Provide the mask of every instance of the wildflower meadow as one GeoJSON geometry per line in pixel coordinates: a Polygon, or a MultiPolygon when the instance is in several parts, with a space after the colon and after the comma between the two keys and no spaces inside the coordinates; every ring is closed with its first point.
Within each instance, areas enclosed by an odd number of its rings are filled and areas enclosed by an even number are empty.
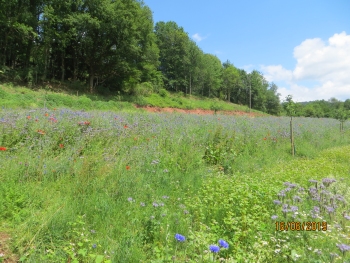
{"type": "MultiPolygon", "coordinates": [[[[344,132],[339,132],[339,122],[332,119],[294,118],[295,157],[292,157],[289,130],[289,117],[247,117],[241,116],[152,113],[118,111],[79,111],[62,108],[21,109],[13,110],[2,107],[0,114],[0,232],[5,232],[11,236],[10,249],[20,262],[201,262],[350,262],[350,162],[350,127],[348,122],[344,123],[344,132]]],[[[9,255],[1,254],[0,262],[7,262],[9,255]]]]}

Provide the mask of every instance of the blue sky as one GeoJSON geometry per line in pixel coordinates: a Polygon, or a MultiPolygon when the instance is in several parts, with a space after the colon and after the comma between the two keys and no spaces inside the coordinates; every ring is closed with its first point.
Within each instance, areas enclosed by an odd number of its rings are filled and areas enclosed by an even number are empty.
{"type": "Polygon", "coordinates": [[[350,0],[344,0],[302,0],[280,0],[248,1],[226,0],[209,1],[181,0],[144,0],[145,4],[153,11],[154,22],[161,21],[174,21],[183,28],[205,53],[215,54],[222,62],[229,60],[237,67],[250,71],[255,69],[263,73],[267,80],[278,85],[282,100],[289,94],[293,95],[294,101],[305,101],[335,98],[343,100],[350,98],[350,0]]]}

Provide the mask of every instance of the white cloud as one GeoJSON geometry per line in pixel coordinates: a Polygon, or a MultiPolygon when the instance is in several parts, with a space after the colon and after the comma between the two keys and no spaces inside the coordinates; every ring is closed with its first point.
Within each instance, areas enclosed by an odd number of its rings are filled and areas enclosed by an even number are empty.
{"type": "Polygon", "coordinates": [[[332,97],[344,100],[350,97],[350,36],[343,32],[339,34],[335,34],[326,42],[318,38],[305,40],[298,46],[294,47],[294,56],[296,63],[294,70],[288,70],[279,65],[260,66],[267,80],[276,82],[281,81],[285,83],[284,88],[279,88],[280,93],[290,92],[287,94],[292,94],[295,100],[302,101],[316,100],[323,99],[327,100],[332,97]],[[318,84],[311,87],[305,87],[299,83],[304,81],[310,81],[318,84]]]}
{"type": "Polygon", "coordinates": [[[283,68],[282,65],[273,65],[269,66],[261,66],[262,70],[265,72],[265,76],[266,80],[271,81],[281,81],[279,80],[287,81],[291,81],[293,76],[293,72],[289,70],[283,68]]]}
{"type": "Polygon", "coordinates": [[[251,73],[254,69],[254,65],[253,64],[250,64],[246,65],[242,66],[242,67],[247,73],[251,73]]]}
{"type": "Polygon", "coordinates": [[[195,41],[199,42],[206,38],[207,37],[203,37],[198,34],[200,33],[194,33],[196,34],[192,35],[192,37],[195,41]]]}

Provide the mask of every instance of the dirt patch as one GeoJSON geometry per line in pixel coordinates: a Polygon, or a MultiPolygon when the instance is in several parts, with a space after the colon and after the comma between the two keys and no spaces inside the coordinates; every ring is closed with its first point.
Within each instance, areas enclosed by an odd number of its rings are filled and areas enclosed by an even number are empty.
{"type": "MultiPolygon", "coordinates": [[[[148,112],[158,113],[156,112],[172,113],[176,112],[179,113],[183,113],[201,115],[214,115],[215,112],[213,110],[195,109],[189,109],[169,108],[165,108],[155,107],[145,106],[147,107],[136,106],[137,108],[141,108],[146,110],[148,112]]],[[[217,111],[217,114],[229,115],[244,116],[248,116],[252,117],[263,116],[263,115],[258,113],[252,112],[250,113],[242,111],[217,111]]]]}
{"type": "Polygon", "coordinates": [[[11,238],[7,233],[1,232],[0,231],[0,262],[5,263],[13,263],[18,262],[18,258],[16,255],[12,254],[10,249],[9,246],[9,245],[11,238]],[[1,261],[2,258],[3,261],[1,261]]]}

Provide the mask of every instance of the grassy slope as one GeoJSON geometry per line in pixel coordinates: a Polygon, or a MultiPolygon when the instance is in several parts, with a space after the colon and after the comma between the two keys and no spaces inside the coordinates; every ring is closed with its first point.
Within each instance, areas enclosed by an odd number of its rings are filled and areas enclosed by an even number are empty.
{"type": "MultiPolygon", "coordinates": [[[[167,96],[163,97],[157,94],[152,94],[146,97],[124,96],[110,96],[92,95],[88,93],[83,93],[68,89],[59,88],[35,89],[35,90],[19,86],[14,86],[11,84],[0,84],[0,105],[7,108],[29,108],[46,107],[51,108],[68,107],[74,109],[80,109],[89,110],[93,109],[104,110],[121,110],[136,111],[134,105],[162,107],[168,107],[184,109],[202,109],[211,110],[213,105],[217,106],[220,110],[235,111],[241,111],[248,112],[249,108],[240,105],[229,103],[215,99],[201,98],[195,96],[185,97],[174,94],[167,93],[167,96]]],[[[252,110],[254,112],[261,113],[258,111],[252,110]]]]}

